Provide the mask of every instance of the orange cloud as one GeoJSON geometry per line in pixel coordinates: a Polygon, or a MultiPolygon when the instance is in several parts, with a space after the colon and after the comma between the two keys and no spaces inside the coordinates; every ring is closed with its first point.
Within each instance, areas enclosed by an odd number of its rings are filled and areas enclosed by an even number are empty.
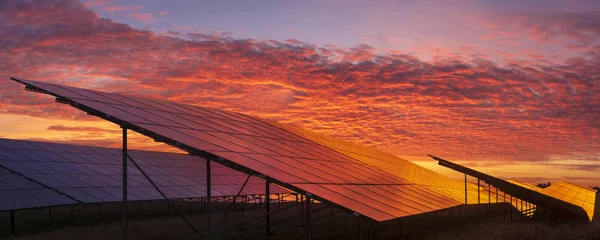
{"type": "MultiPolygon", "coordinates": [[[[7,79],[10,75],[133,95],[164,99],[236,111],[287,123],[385,150],[412,159],[431,153],[452,159],[508,165],[519,163],[531,163],[543,166],[557,158],[567,158],[597,164],[600,146],[600,84],[600,50],[592,48],[589,56],[559,61],[534,62],[526,60],[514,60],[503,66],[479,56],[451,55],[428,62],[411,55],[398,52],[380,53],[365,44],[350,48],[327,45],[318,46],[292,39],[285,42],[272,40],[236,39],[227,34],[186,33],[172,32],[163,35],[147,31],[141,31],[107,19],[102,19],[77,1],[63,1],[73,12],[66,17],[62,9],[48,3],[40,3],[36,8],[5,6],[14,10],[0,16],[1,45],[0,66],[0,84],[0,114],[16,114],[54,119],[70,119],[85,122],[98,121],[93,117],[55,103],[43,96],[26,93],[7,79]]],[[[119,146],[118,134],[107,133],[88,144],[119,146]]],[[[84,141],[99,129],[82,129],[82,135],[71,135],[63,141],[84,141]]],[[[590,182],[594,172],[585,166],[580,166],[578,178],[590,182]]],[[[151,141],[139,140],[137,147],[153,146],[151,141]]]]}

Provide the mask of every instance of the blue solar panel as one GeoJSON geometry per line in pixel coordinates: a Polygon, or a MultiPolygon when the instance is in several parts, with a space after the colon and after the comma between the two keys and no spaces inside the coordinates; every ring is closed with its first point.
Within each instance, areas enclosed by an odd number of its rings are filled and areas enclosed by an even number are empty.
{"type": "Polygon", "coordinates": [[[5,168],[0,168],[0,211],[29,208],[33,208],[69,204],[73,204],[77,202],[55,191],[49,189],[36,182],[30,180],[21,175],[11,172],[5,168]]]}
{"type": "MultiPolygon", "coordinates": [[[[8,195],[4,196],[7,200],[0,210],[6,210],[33,207],[38,207],[76,203],[75,199],[84,203],[93,203],[121,201],[122,189],[122,153],[120,149],[114,149],[17,140],[0,139],[0,166],[7,167],[0,169],[0,192],[13,191],[8,195]],[[30,200],[19,199],[29,195],[30,200]],[[11,173],[7,168],[22,175],[11,173]],[[27,180],[23,176],[33,180],[27,180]]],[[[142,168],[169,198],[194,198],[206,196],[205,170],[205,160],[198,157],[182,154],[130,150],[129,154],[142,168]]],[[[227,196],[236,195],[247,176],[219,164],[213,164],[211,169],[213,189],[212,196],[227,196]]],[[[133,201],[138,200],[155,200],[163,198],[135,166],[129,161],[128,174],[128,199],[133,201]]],[[[252,179],[245,188],[244,194],[264,194],[264,180],[252,179]]],[[[273,184],[271,194],[290,192],[273,184]]]]}

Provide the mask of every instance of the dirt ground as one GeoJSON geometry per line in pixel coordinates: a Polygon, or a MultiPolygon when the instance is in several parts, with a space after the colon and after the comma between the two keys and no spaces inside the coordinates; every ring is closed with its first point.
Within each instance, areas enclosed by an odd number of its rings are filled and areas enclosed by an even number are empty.
{"type": "MultiPolygon", "coordinates": [[[[498,218],[506,209],[480,209],[481,216],[475,217],[471,208],[470,217],[454,209],[404,218],[400,220],[383,223],[373,223],[348,213],[331,208],[322,204],[314,204],[310,223],[311,239],[474,239],[496,239],[501,240],[524,239],[600,239],[600,221],[596,220],[589,223],[561,223],[538,220],[518,220],[508,221],[502,217],[498,218]]],[[[16,214],[16,227],[17,237],[11,237],[8,213],[0,216],[4,224],[0,231],[0,238],[23,239],[83,239],[87,240],[104,239],[121,239],[123,232],[120,203],[111,204],[74,206],[71,215],[71,206],[52,208],[51,214],[47,209],[28,210],[16,214]]],[[[303,208],[295,203],[271,203],[271,212],[278,212],[271,217],[271,234],[265,234],[265,218],[259,218],[265,213],[264,204],[237,204],[221,222],[222,217],[229,207],[230,203],[217,203],[212,205],[212,226],[221,230],[215,235],[215,239],[306,239],[305,221],[302,213],[303,208]],[[227,228],[223,227],[244,221],[247,223],[227,228]]],[[[141,204],[133,203],[129,205],[128,239],[184,239],[196,234],[165,202],[156,201],[141,204]]],[[[206,230],[206,212],[204,206],[199,203],[180,202],[175,205],[200,233],[206,230]]]]}

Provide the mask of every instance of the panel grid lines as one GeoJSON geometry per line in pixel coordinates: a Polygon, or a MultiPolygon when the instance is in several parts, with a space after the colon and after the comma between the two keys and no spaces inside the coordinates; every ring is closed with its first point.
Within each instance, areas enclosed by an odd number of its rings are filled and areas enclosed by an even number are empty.
{"type": "MultiPolygon", "coordinates": [[[[448,178],[391,154],[372,149],[345,141],[267,120],[222,110],[175,103],[161,100],[155,100],[89,90],[13,78],[21,83],[43,89],[56,96],[73,101],[75,107],[117,123],[126,124],[146,135],[156,137],[175,145],[181,144],[189,151],[197,151],[221,158],[229,165],[251,172],[263,174],[292,189],[305,191],[344,208],[352,210],[378,221],[383,221],[399,217],[461,205],[464,198],[464,182],[448,178]]],[[[467,192],[480,192],[488,190],[468,182],[467,192]]],[[[481,202],[492,202],[491,195],[481,194],[481,202]]],[[[173,183],[171,179],[161,179],[162,184],[173,183]]],[[[79,172],[84,169],[72,169],[79,172]]],[[[577,199],[577,192],[572,199],[577,199]]]]}
{"type": "MultiPolygon", "coordinates": [[[[13,179],[15,174],[10,175],[0,172],[0,194],[21,191],[21,196],[26,196],[27,191],[41,189],[48,192],[43,199],[60,199],[61,192],[70,196],[84,203],[93,203],[111,201],[121,201],[121,170],[122,152],[118,149],[114,149],[18,140],[0,139],[0,165],[4,167],[12,167],[14,171],[20,172],[24,179],[28,178],[45,184],[47,186],[37,185],[33,182],[28,185],[22,184],[16,189],[4,183],[7,178],[13,179]]],[[[206,196],[206,175],[205,160],[199,157],[181,154],[129,150],[128,154],[137,161],[155,183],[166,192],[169,198],[197,198],[206,196]]],[[[211,169],[212,187],[212,196],[228,196],[235,195],[246,179],[247,175],[215,163],[211,169]]],[[[129,200],[154,200],[162,198],[152,186],[132,164],[128,163],[130,167],[128,171],[129,200]]],[[[0,203],[0,211],[30,207],[39,207],[61,205],[42,200],[25,204],[17,204],[13,202],[0,203]]],[[[252,177],[243,191],[246,194],[264,194],[265,181],[252,177]]],[[[288,193],[290,191],[273,184],[271,188],[271,194],[288,193]]],[[[71,199],[68,204],[77,203],[71,199]]]]}

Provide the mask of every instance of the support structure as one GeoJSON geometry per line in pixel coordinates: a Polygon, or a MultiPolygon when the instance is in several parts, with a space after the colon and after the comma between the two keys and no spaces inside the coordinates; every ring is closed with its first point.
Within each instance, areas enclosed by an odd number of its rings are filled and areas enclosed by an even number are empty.
{"type": "Polygon", "coordinates": [[[122,212],[123,230],[123,239],[126,240],[127,238],[127,128],[126,128],[122,126],[122,155],[123,153],[122,160],[122,187],[123,191],[122,196],[122,200],[123,208],[122,212]]]}
{"type": "MultiPolygon", "coordinates": [[[[225,218],[233,206],[235,206],[237,199],[241,194],[246,185],[251,177],[251,175],[248,175],[248,176],[243,184],[236,195],[236,196],[233,197],[232,204],[231,203],[225,212],[222,216],[217,225],[217,228],[219,228],[222,222],[225,218]]],[[[244,200],[247,205],[248,201],[248,197],[247,195],[243,197],[246,199],[244,200]]]]}
{"type": "Polygon", "coordinates": [[[498,203],[498,188],[494,188],[496,189],[496,203],[498,203]]]}
{"type": "Polygon", "coordinates": [[[489,187],[491,187],[489,183],[488,184],[488,203],[491,204],[491,188],[489,187]]]}
{"type": "Polygon", "coordinates": [[[14,211],[10,211],[10,215],[11,229],[11,233],[13,237],[16,236],[15,223],[15,215],[14,211]]]}
{"type": "Polygon", "coordinates": [[[488,210],[487,212],[488,216],[491,215],[491,190],[489,182],[488,185],[488,203],[487,210],[488,210]]]}
{"type": "Polygon", "coordinates": [[[360,221],[359,216],[356,216],[356,222],[357,240],[360,240],[361,238],[360,223],[360,221]]]}
{"type": "Polygon", "coordinates": [[[512,222],[513,218],[513,207],[512,203],[513,197],[509,195],[510,199],[510,219],[512,222]]]}
{"type": "Polygon", "coordinates": [[[482,203],[480,201],[480,179],[478,179],[478,204],[482,203]]]}
{"type": "MultiPolygon", "coordinates": [[[[193,231],[197,234],[199,233],[188,220],[176,207],[173,200],[172,202],[159,188],[154,182],[145,172],[136,162],[135,160],[128,155],[127,156],[127,157],[132,163],[142,174],[160,195],[167,201],[168,205],[168,214],[170,214],[170,209],[173,208],[178,215],[182,218],[193,231]]],[[[138,214],[140,211],[140,203],[138,200],[138,214]]]]}
{"type": "Polygon", "coordinates": [[[300,197],[300,201],[301,211],[300,209],[301,214],[300,214],[301,216],[301,220],[303,228],[304,227],[306,227],[305,220],[304,222],[305,215],[304,217],[305,212],[304,195],[301,195],[300,197]]]}
{"type": "Polygon", "coordinates": [[[266,194],[265,198],[266,210],[266,227],[265,234],[270,234],[270,181],[267,179],[265,183],[265,190],[266,194]]]}
{"type": "Polygon", "coordinates": [[[211,175],[210,160],[206,158],[206,169],[207,173],[206,177],[207,189],[206,207],[207,215],[207,232],[210,232],[212,228],[211,223],[211,175]]]}
{"type": "Polygon", "coordinates": [[[311,195],[312,194],[308,193],[306,195],[306,209],[305,207],[306,213],[305,219],[306,229],[306,239],[309,240],[311,239],[310,223],[311,203],[311,195]]]}
{"type": "Polygon", "coordinates": [[[465,173],[464,177],[465,189],[465,205],[468,204],[467,195],[467,176],[465,173]]]}
{"type": "MultiPolygon", "coordinates": [[[[469,209],[467,203],[468,205],[468,201],[467,184],[467,174],[464,175],[465,191],[465,202],[466,216],[467,220],[469,217],[469,209]]],[[[462,214],[462,211],[461,212],[462,214]]]]}

